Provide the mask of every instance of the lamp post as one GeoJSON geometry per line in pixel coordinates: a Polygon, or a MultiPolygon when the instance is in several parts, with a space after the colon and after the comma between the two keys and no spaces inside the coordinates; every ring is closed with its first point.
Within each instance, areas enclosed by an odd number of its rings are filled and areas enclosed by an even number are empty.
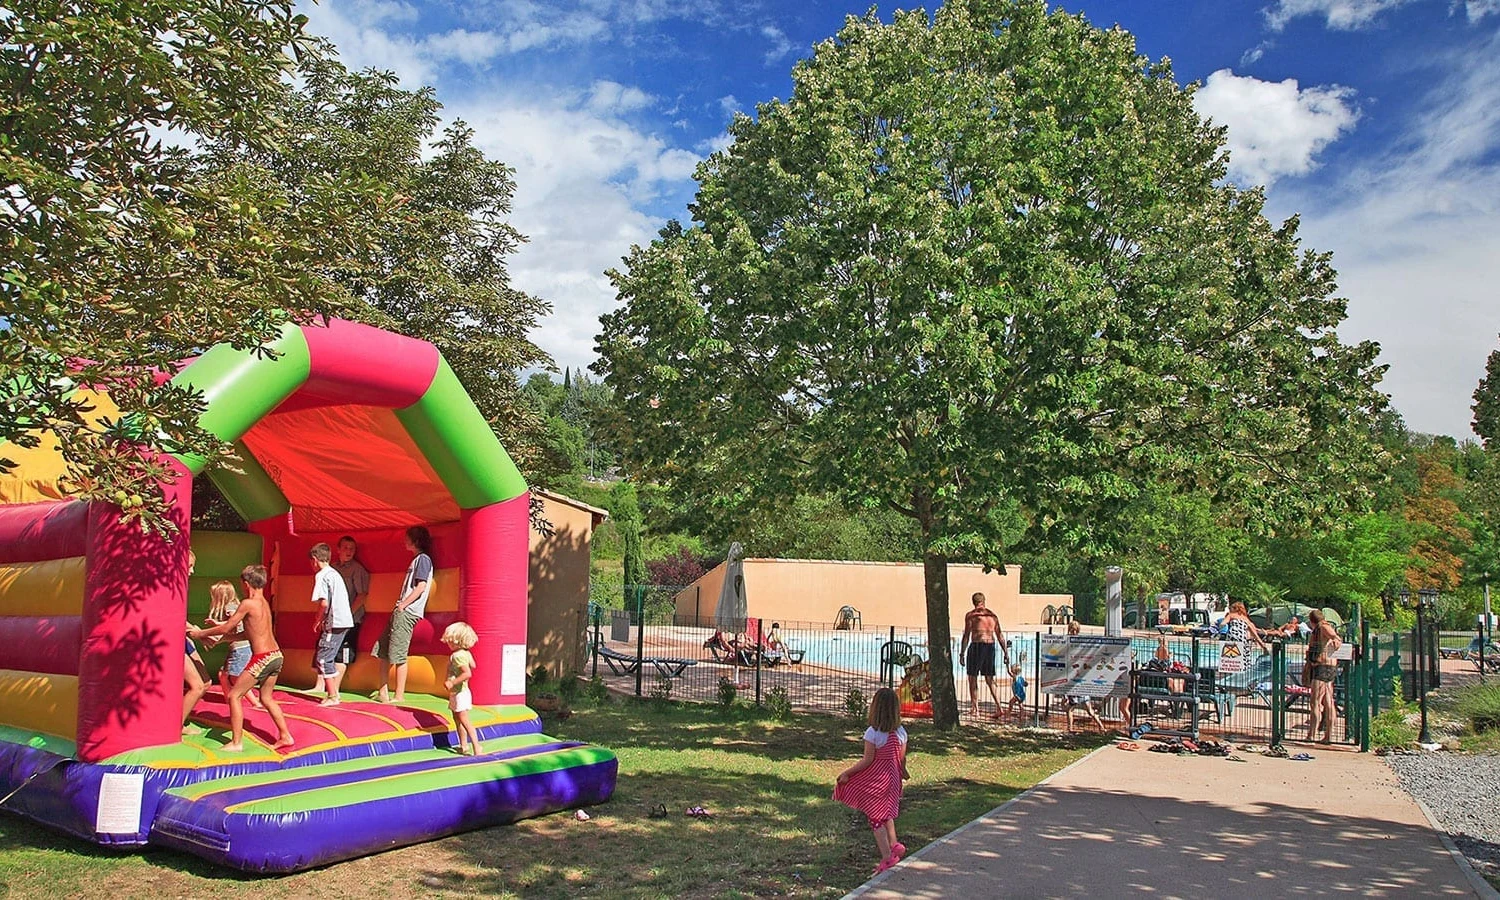
{"type": "MultiPolygon", "coordinates": [[[[1427,657],[1429,653],[1429,630],[1432,624],[1428,621],[1433,609],[1438,591],[1431,589],[1423,589],[1418,591],[1413,605],[1417,616],[1417,647],[1414,652],[1414,664],[1416,669],[1418,697],[1421,721],[1418,743],[1430,749],[1432,742],[1429,731],[1427,693],[1428,688],[1427,671],[1427,657]]],[[[1403,590],[1401,594],[1403,602],[1411,602],[1411,592],[1403,590]]]]}

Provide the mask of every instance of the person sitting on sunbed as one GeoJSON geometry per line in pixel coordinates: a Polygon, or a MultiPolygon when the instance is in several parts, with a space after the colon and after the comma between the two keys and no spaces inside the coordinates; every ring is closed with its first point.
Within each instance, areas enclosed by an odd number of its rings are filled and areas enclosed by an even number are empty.
{"type": "Polygon", "coordinates": [[[720,629],[716,629],[713,635],[704,642],[703,647],[706,649],[717,649],[727,653],[732,653],[735,649],[733,644],[720,629]]]}

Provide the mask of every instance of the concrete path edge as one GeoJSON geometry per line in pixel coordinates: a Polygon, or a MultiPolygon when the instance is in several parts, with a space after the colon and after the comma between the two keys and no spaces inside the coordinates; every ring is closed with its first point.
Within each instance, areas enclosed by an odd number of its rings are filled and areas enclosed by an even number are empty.
{"type": "MultiPolygon", "coordinates": [[[[1112,742],[1103,745],[1040,780],[1035,784],[983,815],[959,827],[904,858],[895,866],[865,882],[844,896],[843,900],[850,900],[861,896],[873,888],[878,886],[909,861],[919,859],[932,850],[952,842],[965,832],[993,819],[1040,787],[1057,777],[1082,764],[1095,755],[1103,751],[1111,749],[1116,745],[1112,742]]],[[[1467,860],[1459,853],[1457,857],[1471,879],[1477,878],[1488,889],[1488,884],[1468,865],[1467,860]]],[[[1450,852],[1457,852],[1441,828],[1437,828],[1450,852]]],[[[1500,900],[1494,896],[1495,892],[1491,888],[1489,896],[1480,891],[1481,900],[1500,900]]]]}
{"type": "Polygon", "coordinates": [[[1473,866],[1452,840],[1448,832],[1425,803],[1419,798],[1408,792],[1439,837],[1442,843],[1470,882],[1480,900],[1500,900],[1500,894],[1473,866]]]}

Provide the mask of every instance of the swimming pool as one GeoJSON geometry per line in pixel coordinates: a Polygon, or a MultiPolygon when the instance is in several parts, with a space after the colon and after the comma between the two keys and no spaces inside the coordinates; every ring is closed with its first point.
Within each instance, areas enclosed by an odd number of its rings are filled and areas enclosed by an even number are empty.
{"type": "MultiPolygon", "coordinates": [[[[790,648],[804,650],[804,663],[879,676],[881,648],[891,639],[889,630],[840,631],[784,629],[784,638],[790,648]]],[[[1034,632],[1009,633],[1011,662],[1023,662],[1028,676],[1034,672],[1038,634],[1034,632]]],[[[1132,636],[1131,647],[1137,663],[1142,664],[1155,657],[1160,637],[1136,634],[1132,636]]],[[[1193,665],[1192,639],[1168,635],[1168,648],[1173,660],[1193,665]]],[[[1218,667],[1220,643],[1210,638],[1199,639],[1197,666],[1218,667]]],[[[908,642],[917,654],[924,658],[929,657],[927,632],[896,630],[896,640],[908,642]]],[[[959,655],[959,639],[954,638],[950,647],[955,673],[963,672],[963,662],[959,655]]]]}

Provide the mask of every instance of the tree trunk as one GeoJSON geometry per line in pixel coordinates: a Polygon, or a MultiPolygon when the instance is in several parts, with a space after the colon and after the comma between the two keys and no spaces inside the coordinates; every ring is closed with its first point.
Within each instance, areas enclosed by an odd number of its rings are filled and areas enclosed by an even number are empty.
{"type": "Polygon", "coordinates": [[[959,723],[957,702],[953,672],[954,668],[950,651],[951,639],[949,624],[950,608],[947,560],[926,550],[923,559],[925,592],[929,640],[929,674],[931,687],[934,727],[940,730],[953,730],[959,723]]]}

